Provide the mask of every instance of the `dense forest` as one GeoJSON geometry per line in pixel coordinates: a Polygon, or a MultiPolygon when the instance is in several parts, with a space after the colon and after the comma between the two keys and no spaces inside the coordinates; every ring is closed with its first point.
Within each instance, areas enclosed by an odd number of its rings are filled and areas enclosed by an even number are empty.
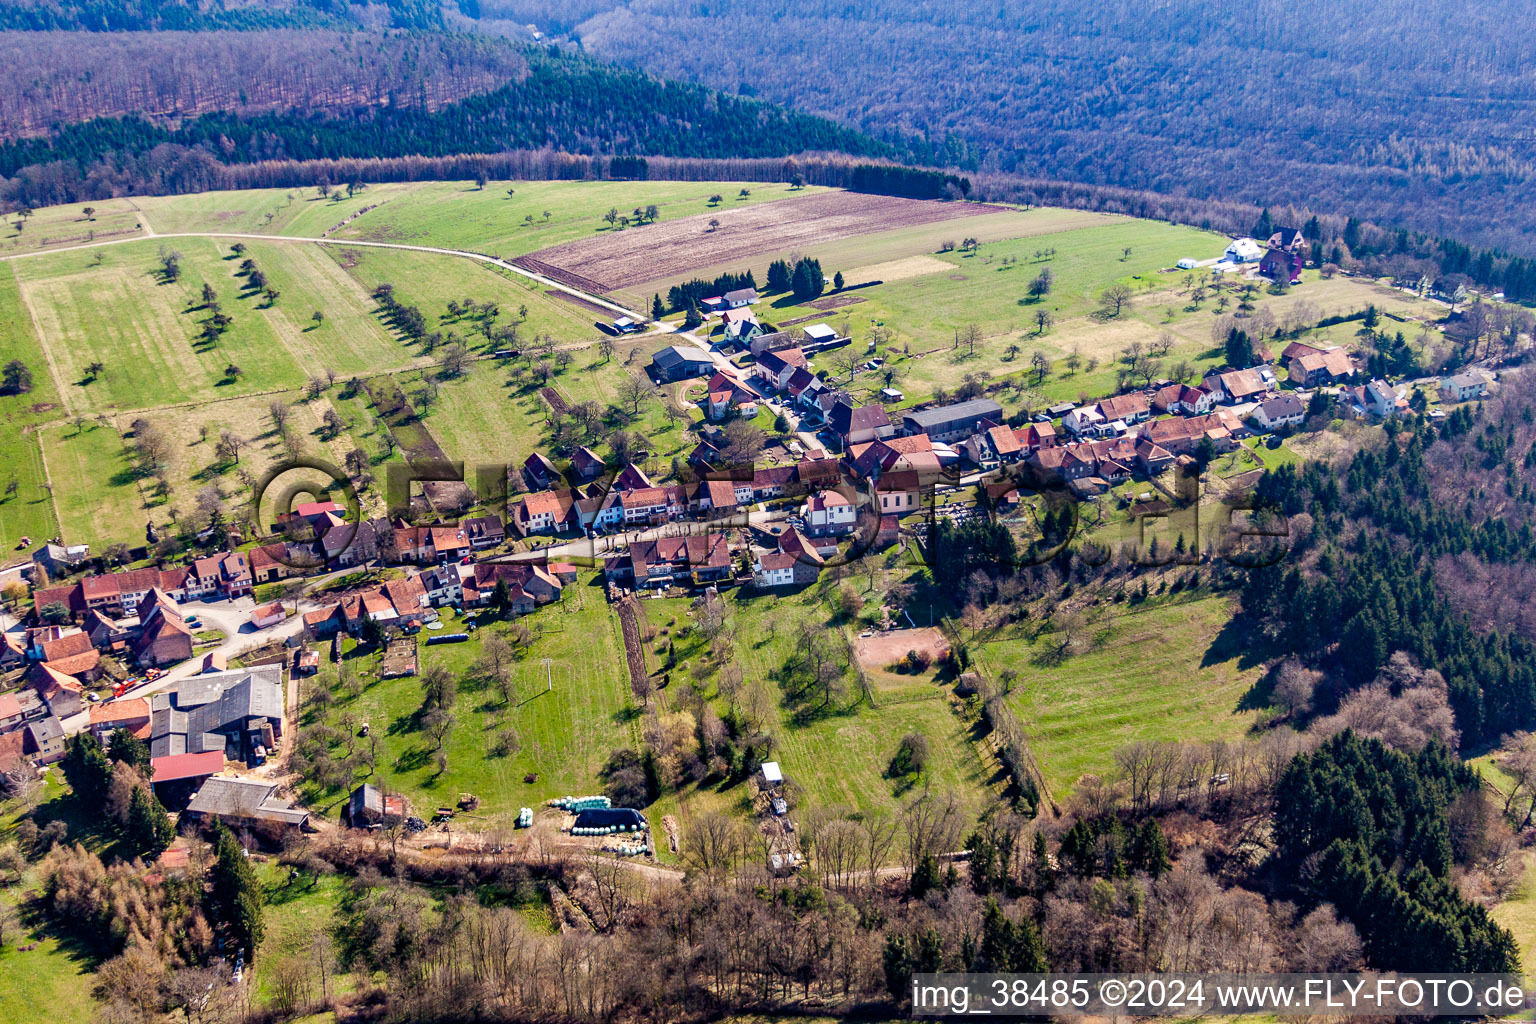
{"type": "MultiPolygon", "coordinates": [[[[1391,652],[1402,651],[1439,674],[1440,705],[1452,708],[1462,744],[1474,749],[1536,724],[1536,623],[1522,606],[1536,554],[1536,492],[1529,480],[1536,458],[1536,399],[1529,374],[1507,374],[1500,396],[1474,409],[1463,405],[1435,426],[1425,419],[1388,423],[1383,443],[1364,448],[1339,467],[1316,462],[1267,474],[1257,490],[1260,503],[1288,519],[1293,546],[1285,562],[1250,573],[1242,601],[1247,616],[1286,650],[1327,672],[1327,678],[1304,702],[1313,713],[1329,714],[1374,680],[1391,652]]],[[[1393,684],[1379,699],[1399,702],[1398,713],[1407,720],[1426,713],[1423,705],[1404,701],[1405,685],[1393,684]]]]}
{"type": "Polygon", "coordinates": [[[814,149],[885,157],[888,146],[825,119],[791,112],[762,101],[717,94],[703,87],[666,82],[642,73],[606,67],[586,58],[533,49],[523,51],[527,74],[496,89],[432,110],[417,106],[362,107],[341,115],[286,111],[245,116],[224,112],[206,114],[171,127],[139,117],[101,118],[64,128],[49,137],[0,144],[0,173],[11,178],[4,193],[9,203],[35,206],[113,194],[124,184],[127,191],[145,191],[133,183],[146,177],[123,169],[171,150],[160,162],[177,164],[176,170],[159,178],[211,180],[218,165],[297,160],[362,159],[552,149],[578,154],[631,153],[700,157],[725,153],[741,157],[785,156],[814,149]]]}
{"type": "Polygon", "coordinates": [[[713,0],[614,0],[575,30],[586,48],[599,56],[839,118],[873,133],[916,133],[926,138],[929,160],[947,166],[1270,204],[1294,202],[1529,252],[1536,210],[1526,199],[1536,166],[1536,138],[1526,129],[1536,108],[1536,85],[1526,71],[1533,41],[1528,6],[1507,0],[1483,4],[1436,0],[1407,7],[1380,0],[1340,5],[1319,0],[1276,0],[1214,5],[1005,0],[992,4],[923,0],[713,0]],[[730,60],[697,40],[727,36],[730,60]]]}
{"type": "Polygon", "coordinates": [[[345,113],[355,109],[382,106],[437,109],[450,102],[491,91],[528,73],[528,62],[521,49],[480,35],[279,30],[266,32],[0,33],[0,58],[13,73],[0,82],[0,137],[39,135],[56,127],[91,119],[139,115],[160,124],[215,111],[238,115],[289,109],[313,113],[345,113]]]}
{"type": "Polygon", "coordinates": [[[0,28],[30,31],[75,30],[91,32],[253,30],[280,28],[355,27],[421,29],[441,28],[445,24],[439,0],[220,0],[12,0],[0,6],[0,28]]]}

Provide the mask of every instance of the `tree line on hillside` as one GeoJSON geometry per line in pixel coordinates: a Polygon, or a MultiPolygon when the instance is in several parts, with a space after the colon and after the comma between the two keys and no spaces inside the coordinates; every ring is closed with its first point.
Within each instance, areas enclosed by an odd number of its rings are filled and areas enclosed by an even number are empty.
{"type": "Polygon", "coordinates": [[[1536,142],[1514,130],[1536,110],[1536,88],[1524,70],[1534,31],[1524,8],[1510,0],[1470,7],[1456,0],[1431,0],[1410,10],[1383,0],[1345,6],[1275,0],[1200,10],[1116,0],[1086,10],[1066,0],[976,6],[959,0],[879,0],[854,6],[832,0],[766,7],[754,0],[725,0],[702,7],[687,0],[633,3],[615,0],[576,29],[586,51],[633,66],[826,113],[882,138],[921,137],[921,164],[1275,204],[1298,201],[1511,249],[1528,249],[1536,215],[1526,197],[1536,172],[1536,142]],[[695,44],[727,27],[734,42],[729,62],[695,44]],[[859,39],[862,60],[845,59],[849,39],[859,39]]]}
{"type": "MultiPolygon", "coordinates": [[[[0,33],[0,58],[12,72],[0,84],[0,136],[9,139],[45,134],[65,125],[92,119],[142,115],[158,123],[217,111],[236,115],[288,110],[349,115],[358,109],[388,105],[432,110],[470,95],[488,92],[527,73],[527,62],[520,47],[481,36],[468,35],[276,30],[271,32],[125,33],[0,33]]],[[[210,136],[217,152],[225,152],[224,142],[210,136]]]]}

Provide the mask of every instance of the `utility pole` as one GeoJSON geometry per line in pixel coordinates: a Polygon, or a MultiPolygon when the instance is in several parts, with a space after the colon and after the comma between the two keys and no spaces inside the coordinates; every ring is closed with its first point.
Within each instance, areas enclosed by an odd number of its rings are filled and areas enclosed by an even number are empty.
{"type": "Polygon", "coordinates": [[[547,682],[547,688],[546,692],[552,692],[552,682],[551,659],[547,657],[543,659],[543,663],[546,668],[547,682]]]}

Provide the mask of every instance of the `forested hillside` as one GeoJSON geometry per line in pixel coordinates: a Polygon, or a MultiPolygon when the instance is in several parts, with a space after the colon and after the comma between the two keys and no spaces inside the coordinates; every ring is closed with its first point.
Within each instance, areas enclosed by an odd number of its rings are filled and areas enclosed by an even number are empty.
{"type": "Polygon", "coordinates": [[[442,28],[442,8],[438,0],[235,0],[11,0],[0,6],[0,28],[34,31],[63,29],[95,32],[241,30],[302,27],[442,28]]]}
{"type": "Polygon", "coordinates": [[[1284,563],[1249,574],[1242,603],[1249,617],[1288,651],[1329,672],[1327,683],[1297,701],[1308,710],[1326,715],[1343,706],[1369,706],[1402,727],[1453,738],[1436,722],[1436,709],[1450,707],[1462,744],[1474,749],[1536,724],[1536,625],[1526,609],[1528,584],[1536,558],[1536,493],[1529,480],[1536,458],[1536,401],[1529,374],[1506,374],[1500,397],[1476,408],[1461,406],[1436,426],[1419,419],[1413,427],[1389,421],[1383,443],[1365,447],[1340,467],[1309,461],[1304,469],[1282,468],[1260,482],[1259,499],[1287,518],[1295,545],[1284,563]],[[1429,689],[1399,680],[1383,687],[1377,674],[1395,651],[1405,652],[1441,677],[1429,689]]]}
{"type": "Polygon", "coordinates": [[[698,156],[773,157],[818,150],[878,156],[889,155],[889,146],[828,120],[790,111],[759,100],[717,94],[705,87],[664,81],[644,73],[608,67],[586,58],[539,49],[518,49],[527,74],[496,89],[431,111],[420,106],[361,107],[330,115],[322,111],[286,111],[247,116],[226,112],[210,113],[169,127],[141,117],[101,118],[64,128],[50,137],[0,144],[0,175],[8,176],[3,198],[13,205],[39,206],[144,191],[181,191],[217,187],[221,165],[265,161],[436,156],[550,148],[577,154],[605,153],[698,156]]]}
{"type": "Polygon", "coordinates": [[[313,113],[347,111],[360,107],[391,106],[436,109],[452,101],[491,91],[526,74],[529,66],[522,49],[481,35],[280,30],[256,32],[0,32],[0,61],[13,72],[0,81],[0,134],[7,138],[42,134],[57,126],[103,117],[141,115],[158,122],[218,111],[236,114],[292,109],[313,113]]]}
{"type": "Polygon", "coordinates": [[[1341,5],[1320,0],[1260,0],[1246,4],[1143,3],[1115,0],[1087,6],[1067,0],[1003,0],[989,5],[949,0],[718,0],[706,6],[683,0],[617,0],[576,29],[585,47],[603,57],[828,114],[869,131],[917,132],[926,137],[932,159],[964,167],[1273,204],[1291,202],[1530,251],[1536,208],[1526,198],[1536,167],[1536,83],[1527,72],[1533,32],[1527,5],[1501,0],[1478,5],[1438,0],[1407,6],[1376,0],[1341,5]],[[727,38],[730,59],[699,39],[727,38]]]}

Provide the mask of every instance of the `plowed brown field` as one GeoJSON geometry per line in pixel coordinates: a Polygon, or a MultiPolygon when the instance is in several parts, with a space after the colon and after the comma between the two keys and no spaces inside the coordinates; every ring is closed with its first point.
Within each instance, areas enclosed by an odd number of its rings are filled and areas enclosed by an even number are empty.
{"type": "Polygon", "coordinates": [[[918,200],[845,192],[828,192],[733,209],[727,209],[604,234],[538,251],[515,261],[521,265],[558,270],[567,281],[580,279],[606,292],[755,256],[788,253],[795,249],[857,235],[998,212],[998,207],[976,203],[918,200]]]}

